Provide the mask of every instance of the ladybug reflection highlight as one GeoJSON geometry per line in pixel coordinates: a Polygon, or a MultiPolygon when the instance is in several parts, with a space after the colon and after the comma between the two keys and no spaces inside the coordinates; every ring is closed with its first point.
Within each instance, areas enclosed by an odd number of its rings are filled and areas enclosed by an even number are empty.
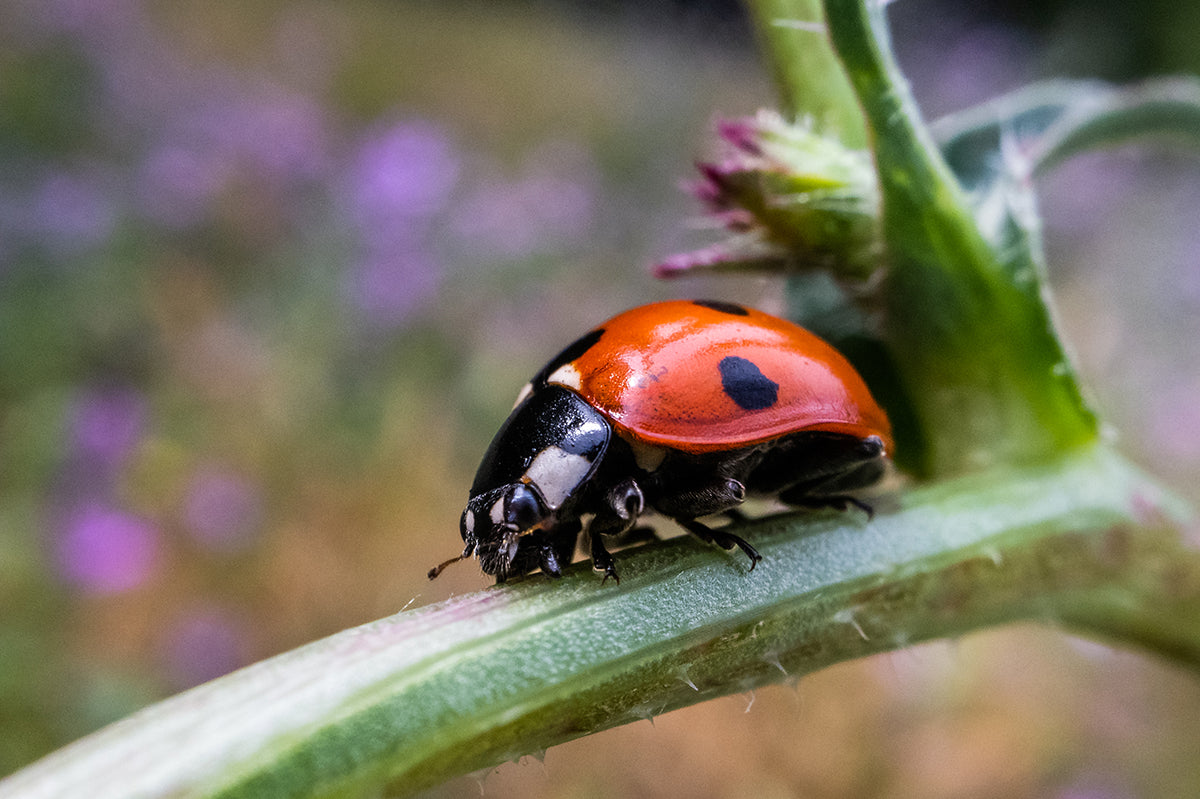
{"type": "Polygon", "coordinates": [[[628,310],[581,337],[543,367],[521,391],[514,409],[489,446],[473,482],[459,529],[465,545],[462,554],[430,570],[430,580],[451,563],[476,555],[484,572],[501,581],[539,569],[556,578],[572,560],[579,534],[586,533],[594,570],[618,581],[618,571],[605,543],[631,532],[645,513],[655,512],[672,519],[702,540],[746,553],[752,568],[762,558],[747,540],[698,520],[716,514],[734,515],[748,495],[775,497],[792,506],[871,509],[852,495],[881,479],[891,445],[890,423],[855,370],[838,352],[813,334],[788,321],[732,303],[701,301],[666,301],[628,310]]]}

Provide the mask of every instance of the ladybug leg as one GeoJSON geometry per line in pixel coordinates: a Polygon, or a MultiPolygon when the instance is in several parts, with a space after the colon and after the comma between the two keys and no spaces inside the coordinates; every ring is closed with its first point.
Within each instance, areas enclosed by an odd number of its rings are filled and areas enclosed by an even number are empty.
{"type": "Polygon", "coordinates": [[[678,523],[691,533],[707,543],[713,543],[729,551],[736,545],[750,558],[751,566],[749,570],[753,570],[762,557],[754,547],[739,536],[720,530],[715,530],[694,519],[675,519],[678,523]]]}
{"type": "Polygon", "coordinates": [[[593,570],[605,574],[601,584],[611,577],[619,585],[619,577],[612,554],[606,548],[602,540],[602,536],[593,532],[591,536],[591,557],[593,570]]]}
{"type": "Polygon", "coordinates": [[[860,439],[848,435],[827,433],[801,433],[782,442],[768,451],[747,477],[746,482],[753,493],[771,495],[786,493],[798,495],[805,491],[812,493],[844,493],[869,486],[881,476],[883,471],[883,441],[875,435],[860,439]]]}
{"type": "Polygon", "coordinates": [[[703,523],[696,521],[696,517],[724,514],[735,520],[745,517],[736,508],[745,500],[746,492],[745,484],[736,479],[717,475],[711,478],[711,482],[674,491],[669,490],[655,500],[655,508],[673,519],[691,533],[706,542],[716,544],[725,549],[739,548],[751,559],[751,570],[762,557],[750,544],[740,537],[722,530],[713,530],[703,523]]]}
{"type": "Polygon", "coordinates": [[[841,472],[818,479],[797,484],[779,493],[780,500],[792,506],[814,508],[833,508],[844,511],[854,506],[865,512],[870,520],[874,515],[874,508],[869,504],[847,493],[873,485],[881,479],[886,468],[885,462],[880,458],[852,466],[841,472]]]}
{"type": "Polygon", "coordinates": [[[824,433],[802,433],[772,449],[748,476],[747,483],[755,493],[777,496],[784,503],[797,507],[846,509],[856,507],[873,517],[873,507],[851,495],[856,491],[870,487],[881,479],[886,469],[883,441],[876,435],[860,439],[847,435],[824,433]]]}
{"type": "Polygon", "coordinates": [[[555,578],[560,578],[562,575],[562,568],[558,560],[557,554],[551,546],[545,546],[540,553],[540,566],[543,573],[555,578]]]}
{"type": "Polygon", "coordinates": [[[746,496],[746,488],[742,482],[733,478],[717,477],[713,482],[672,491],[668,489],[654,501],[654,507],[666,516],[676,519],[686,518],[691,519],[727,512],[743,503],[746,496]]]}
{"type": "Polygon", "coordinates": [[[595,571],[604,573],[606,581],[610,577],[619,583],[619,579],[612,554],[607,549],[603,540],[606,536],[618,537],[632,529],[645,507],[645,498],[635,479],[629,478],[619,483],[608,491],[600,508],[588,527],[593,567],[595,571]]]}
{"type": "Polygon", "coordinates": [[[843,512],[854,506],[866,514],[869,522],[874,518],[874,507],[868,503],[850,495],[813,495],[803,492],[797,495],[790,495],[788,491],[780,495],[780,500],[794,507],[817,509],[832,508],[843,512]]]}
{"type": "Polygon", "coordinates": [[[628,545],[644,543],[660,539],[654,526],[647,525],[638,525],[616,536],[610,536],[616,544],[623,547],[628,545]]]}
{"type": "Polygon", "coordinates": [[[546,574],[555,578],[561,577],[563,568],[572,562],[576,543],[582,525],[577,520],[558,525],[539,550],[539,559],[541,570],[546,574]]]}

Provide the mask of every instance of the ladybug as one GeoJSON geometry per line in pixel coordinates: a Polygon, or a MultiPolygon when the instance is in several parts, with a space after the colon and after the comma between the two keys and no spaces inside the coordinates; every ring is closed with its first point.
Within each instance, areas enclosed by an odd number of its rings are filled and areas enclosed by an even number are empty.
{"type": "Polygon", "coordinates": [[[484,572],[501,581],[538,569],[555,578],[572,560],[578,537],[586,526],[593,569],[619,582],[615,562],[604,542],[630,532],[643,514],[653,511],[672,519],[701,540],[746,553],[753,568],[762,557],[745,539],[697,520],[714,514],[740,515],[737,509],[749,495],[775,497],[793,506],[871,509],[847,493],[873,485],[882,477],[891,441],[889,421],[853,367],[832,347],[797,324],[726,301],[680,301],[652,303],[624,312],[578,339],[545,365],[521,391],[513,411],[493,439],[476,474],[459,528],[465,545],[462,553],[429,571],[430,580],[454,562],[476,555],[484,572]]]}

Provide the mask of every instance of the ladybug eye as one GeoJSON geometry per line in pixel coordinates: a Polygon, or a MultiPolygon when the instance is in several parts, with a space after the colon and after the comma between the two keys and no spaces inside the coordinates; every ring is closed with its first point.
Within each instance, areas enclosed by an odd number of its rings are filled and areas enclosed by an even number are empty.
{"type": "Polygon", "coordinates": [[[534,491],[524,484],[518,484],[511,488],[506,498],[505,507],[505,523],[519,531],[526,530],[540,522],[543,515],[540,504],[534,491]]]}

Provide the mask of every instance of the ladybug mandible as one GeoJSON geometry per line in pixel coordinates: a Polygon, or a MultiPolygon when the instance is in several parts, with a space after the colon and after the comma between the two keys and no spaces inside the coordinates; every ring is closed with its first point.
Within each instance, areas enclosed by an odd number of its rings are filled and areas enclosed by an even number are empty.
{"type": "Polygon", "coordinates": [[[586,524],[594,570],[619,580],[606,539],[630,532],[642,514],[656,510],[704,541],[744,551],[754,567],[762,556],[744,539],[696,520],[720,512],[732,515],[748,495],[772,496],[794,506],[867,507],[847,493],[875,484],[883,474],[891,441],[889,421],[851,365],[823,340],[791,322],[731,303],[708,301],[666,301],[628,310],[581,337],[543,367],[521,391],[514,409],[492,441],[477,472],[459,528],[465,544],[462,554],[429,571],[430,580],[450,564],[476,554],[484,572],[501,581],[538,569],[556,578],[571,561],[579,535],[586,524]]]}

